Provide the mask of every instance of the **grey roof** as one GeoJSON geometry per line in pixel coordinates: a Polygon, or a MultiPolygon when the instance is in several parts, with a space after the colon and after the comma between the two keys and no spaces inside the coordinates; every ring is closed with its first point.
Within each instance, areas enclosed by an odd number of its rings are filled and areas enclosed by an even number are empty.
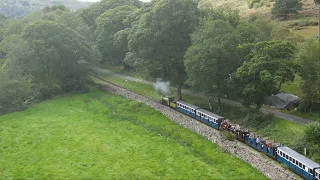
{"type": "Polygon", "coordinates": [[[219,119],[223,119],[225,118],[218,115],[204,109],[198,109],[197,111],[201,112],[209,116],[210,116],[219,120],[219,119]]]}
{"type": "Polygon", "coordinates": [[[293,150],[288,147],[278,147],[278,151],[279,150],[283,152],[289,156],[295,159],[305,165],[309,168],[315,168],[320,167],[320,165],[319,164],[314,162],[306,157],[293,150]]]}
{"type": "Polygon", "coordinates": [[[180,103],[192,108],[197,109],[201,108],[200,107],[187,103],[183,101],[177,101],[177,103],[180,103]]]}

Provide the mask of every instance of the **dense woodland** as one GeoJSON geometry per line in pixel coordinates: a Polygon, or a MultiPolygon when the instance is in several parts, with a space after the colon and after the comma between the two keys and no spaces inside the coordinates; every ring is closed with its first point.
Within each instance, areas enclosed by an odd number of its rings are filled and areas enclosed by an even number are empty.
{"type": "MultiPolygon", "coordinates": [[[[218,104],[217,113],[221,110],[221,97],[228,96],[240,97],[243,104],[253,109],[254,118],[262,116],[259,112],[264,97],[279,92],[283,83],[294,80],[296,75],[300,75],[303,81],[301,87],[305,95],[300,110],[305,111],[319,111],[320,105],[320,58],[319,39],[304,40],[289,30],[275,25],[262,17],[255,15],[245,18],[240,18],[238,11],[227,8],[214,9],[210,8],[198,9],[198,2],[194,0],[154,0],[148,3],[144,3],[137,0],[103,0],[84,9],[74,12],[64,6],[59,5],[45,8],[40,12],[36,12],[19,19],[14,19],[7,16],[0,16],[0,90],[0,114],[21,110],[33,103],[64,93],[86,91],[85,84],[85,79],[92,65],[103,63],[117,65],[123,65],[127,68],[133,68],[146,77],[161,78],[178,87],[178,99],[181,99],[181,87],[187,85],[206,94],[208,99],[217,100],[218,104]]],[[[305,142],[300,142],[308,145],[313,159],[320,159],[316,152],[320,147],[320,136],[319,125],[312,125],[308,130],[314,135],[305,142]]],[[[274,8],[272,12],[275,18],[280,20],[288,18],[290,14],[298,11],[278,12],[285,7],[292,10],[291,3],[282,4],[280,10],[274,8]]],[[[275,5],[281,1],[276,0],[275,5]]]]}

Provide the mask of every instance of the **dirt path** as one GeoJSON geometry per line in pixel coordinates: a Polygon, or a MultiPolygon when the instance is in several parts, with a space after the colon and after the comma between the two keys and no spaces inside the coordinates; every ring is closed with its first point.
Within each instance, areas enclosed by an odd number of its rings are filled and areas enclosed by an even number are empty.
{"type": "MultiPolygon", "coordinates": [[[[274,114],[276,117],[290,121],[303,125],[305,125],[311,122],[313,122],[312,120],[299,117],[284,113],[272,109],[262,108],[262,112],[266,114],[274,114]]],[[[143,80],[129,76],[124,75],[112,72],[112,71],[104,69],[97,67],[93,67],[93,71],[94,70],[97,72],[113,76],[128,80],[137,82],[150,85],[153,85],[154,83],[149,81],[143,80]]],[[[243,107],[243,106],[241,103],[234,101],[226,99],[221,99],[222,102],[229,105],[243,107]]],[[[189,95],[191,95],[201,97],[202,95],[198,93],[193,92],[189,90],[182,89],[182,93],[189,95]]]]}

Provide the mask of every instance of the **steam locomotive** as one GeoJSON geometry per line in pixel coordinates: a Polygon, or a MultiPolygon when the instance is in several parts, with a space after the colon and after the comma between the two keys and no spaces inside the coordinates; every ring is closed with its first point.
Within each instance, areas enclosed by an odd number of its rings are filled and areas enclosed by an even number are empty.
{"type": "Polygon", "coordinates": [[[176,101],[171,97],[162,97],[161,104],[165,105],[174,109],[199,121],[209,126],[219,130],[228,131],[235,135],[236,139],[242,142],[263,153],[280,163],[284,164],[292,171],[299,175],[305,179],[310,180],[320,180],[320,165],[316,163],[304,156],[293,150],[288,147],[282,146],[279,144],[274,143],[266,138],[261,138],[252,133],[247,130],[241,130],[240,125],[233,125],[227,120],[223,117],[208,111],[202,108],[188,103],[183,101],[176,101]]]}

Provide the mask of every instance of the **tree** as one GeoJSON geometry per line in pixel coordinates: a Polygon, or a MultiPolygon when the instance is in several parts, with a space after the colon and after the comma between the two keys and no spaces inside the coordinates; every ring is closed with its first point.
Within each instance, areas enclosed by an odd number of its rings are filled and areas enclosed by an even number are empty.
{"type": "Polygon", "coordinates": [[[83,80],[88,70],[86,67],[87,64],[95,61],[99,57],[93,47],[81,36],[69,28],[61,24],[51,21],[38,21],[26,26],[20,38],[19,36],[13,36],[5,38],[4,43],[5,51],[7,55],[6,65],[5,66],[9,73],[17,78],[27,76],[32,80],[33,88],[40,92],[40,98],[46,98],[56,94],[56,89],[61,89],[68,92],[68,91],[79,90],[85,85],[83,80]]]}
{"type": "Polygon", "coordinates": [[[299,0],[276,0],[272,9],[272,16],[277,19],[282,20],[287,20],[290,14],[294,14],[298,13],[299,10],[301,10],[301,4],[299,0]]]}
{"type": "MultiPolygon", "coordinates": [[[[178,99],[181,99],[181,87],[184,83],[186,76],[183,58],[185,52],[191,43],[189,34],[190,35],[198,24],[198,16],[199,12],[196,1],[190,0],[160,0],[155,2],[151,11],[145,14],[140,18],[139,22],[134,25],[128,38],[129,40],[129,48],[130,52],[128,55],[139,72],[143,73],[155,78],[161,77],[162,79],[178,86],[178,99]]],[[[128,62],[128,56],[126,58],[128,62]]]]}
{"type": "MultiPolygon", "coordinates": [[[[103,56],[103,61],[107,61],[117,65],[121,64],[123,61],[127,52],[127,49],[124,49],[114,44],[115,38],[116,33],[126,28],[124,21],[127,17],[133,13],[133,12],[138,9],[134,6],[120,6],[106,11],[97,18],[96,23],[97,28],[95,32],[96,36],[96,42],[99,49],[103,56]]],[[[117,38],[120,38],[120,33],[117,38]]]]}
{"type": "Polygon", "coordinates": [[[227,22],[223,20],[208,20],[193,33],[192,38],[192,43],[185,55],[185,61],[186,71],[189,77],[188,82],[196,89],[204,92],[210,98],[214,93],[218,100],[219,112],[221,109],[221,97],[226,88],[226,80],[231,72],[238,66],[240,62],[236,52],[236,47],[238,46],[240,37],[234,28],[227,22]]]}
{"type": "Polygon", "coordinates": [[[256,109],[260,109],[261,108],[264,97],[274,94],[278,93],[283,83],[289,80],[293,80],[294,76],[294,64],[292,60],[295,52],[295,48],[292,44],[279,41],[269,41],[265,42],[262,42],[244,45],[240,46],[240,51],[245,61],[241,67],[239,67],[235,73],[235,78],[237,82],[235,86],[240,89],[240,96],[245,106],[255,105],[256,109]]]}
{"type": "Polygon", "coordinates": [[[320,105],[319,107],[320,101],[320,72],[319,74],[320,65],[319,61],[320,57],[320,42],[315,39],[310,39],[300,46],[297,58],[298,63],[299,67],[299,74],[303,80],[303,83],[301,84],[301,88],[305,95],[303,98],[304,103],[303,104],[302,110],[308,111],[312,110],[317,111],[319,111],[320,105]]]}
{"type": "Polygon", "coordinates": [[[95,27],[95,22],[98,17],[106,11],[120,6],[126,6],[124,5],[140,7],[142,2],[141,2],[138,0],[102,0],[96,3],[95,3],[88,8],[80,10],[78,13],[78,14],[88,26],[95,30],[96,26],[95,27]]]}

